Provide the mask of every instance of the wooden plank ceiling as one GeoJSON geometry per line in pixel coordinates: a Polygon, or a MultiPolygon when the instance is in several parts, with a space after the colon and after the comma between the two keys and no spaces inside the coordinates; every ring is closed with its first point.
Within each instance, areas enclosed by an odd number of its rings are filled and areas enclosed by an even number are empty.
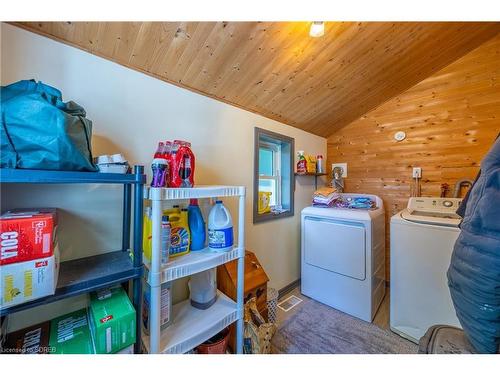
{"type": "Polygon", "coordinates": [[[405,22],[326,22],[325,37],[313,38],[308,35],[310,22],[23,22],[16,25],[74,46],[163,80],[313,133],[326,137],[449,64],[500,32],[500,23],[444,22],[433,23],[405,22]]]}

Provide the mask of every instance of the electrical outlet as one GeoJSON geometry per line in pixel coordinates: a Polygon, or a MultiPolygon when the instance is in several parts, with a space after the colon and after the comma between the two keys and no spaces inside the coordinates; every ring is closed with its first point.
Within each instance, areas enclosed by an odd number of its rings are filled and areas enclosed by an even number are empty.
{"type": "Polygon", "coordinates": [[[415,178],[421,178],[422,176],[422,169],[419,167],[414,167],[412,173],[412,177],[415,178]]]}
{"type": "Polygon", "coordinates": [[[330,166],[332,167],[332,172],[335,167],[340,167],[342,171],[342,177],[347,177],[347,163],[334,163],[330,166]]]}

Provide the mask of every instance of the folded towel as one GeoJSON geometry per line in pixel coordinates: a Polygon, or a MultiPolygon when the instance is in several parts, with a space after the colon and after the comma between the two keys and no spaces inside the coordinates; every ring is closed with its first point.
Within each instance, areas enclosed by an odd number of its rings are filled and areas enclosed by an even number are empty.
{"type": "Polygon", "coordinates": [[[314,196],[318,196],[327,197],[332,194],[336,193],[338,191],[334,188],[330,187],[323,187],[319,189],[318,189],[314,192],[314,196]]]}

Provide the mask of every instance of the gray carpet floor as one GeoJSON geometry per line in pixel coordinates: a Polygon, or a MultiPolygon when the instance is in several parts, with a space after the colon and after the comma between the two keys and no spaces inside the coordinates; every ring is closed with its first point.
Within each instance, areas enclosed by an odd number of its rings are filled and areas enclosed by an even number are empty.
{"type": "Polygon", "coordinates": [[[308,299],[299,304],[296,312],[281,323],[272,341],[272,352],[278,354],[406,354],[417,353],[417,345],[389,331],[346,314],[313,300],[308,299]]]}

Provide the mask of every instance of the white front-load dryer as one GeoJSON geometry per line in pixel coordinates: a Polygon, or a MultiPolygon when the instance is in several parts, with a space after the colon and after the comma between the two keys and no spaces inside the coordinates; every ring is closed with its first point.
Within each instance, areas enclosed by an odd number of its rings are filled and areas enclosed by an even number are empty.
{"type": "Polygon", "coordinates": [[[306,207],[301,213],[301,291],[304,295],[358,318],[371,322],[385,294],[385,227],[383,202],[378,196],[363,194],[343,194],[344,197],[368,197],[375,201],[377,208],[369,210],[357,209],[306,207]]]}
{"type": "Polygon", "coordinates": [[[391,330],[408,339],[417,343],[430,327],[437,324],[444,324],[460,327],[453,305],[448,287],[447,272],[449,266],[454,245],[460,231],[458,227],[460,219],[455,213],[460,204],[461,200],[456,198],[440,198],[418,197],[409,199],[408,208],[391,217],[390,232],[391,239],[390,254],[390,326],[391,330]]]}

